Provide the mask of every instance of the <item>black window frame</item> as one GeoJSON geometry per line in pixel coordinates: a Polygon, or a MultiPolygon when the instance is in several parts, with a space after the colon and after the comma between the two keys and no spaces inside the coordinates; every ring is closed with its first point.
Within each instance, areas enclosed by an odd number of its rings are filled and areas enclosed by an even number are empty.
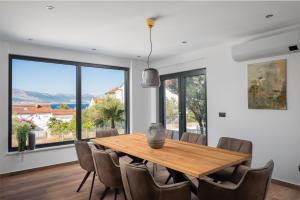
{"type": "MultiPolygon", "coordinates": [[[[10,152],[17,151],[17,147],[12,147],[12,79],[13,81],[12,72],[12,67],[13,69],[12,63],[13,59],[41,62],[57,64],[72,65],[76,67],[76,105],[81,105],[81,84],[82,86],[81,79],[81,69],[85,67],[92,67],[96,68],[109,69],[120,70],[124,71],[125,97],[125,103],[124,101],[125,107],[125,134],[128,134],[130,129],[130,105],[129,101],[130,101],[129,97],[130,91],[129,92],[130,80],[130,75],[128,67],[123,67],[110,65],[89,63],[87,62],[82,62],[65,60],[50,58],[38,57],[22,55],[13,54],[9,54],[9,77],[8,104],[8,151],[10,152]]],[[[82,140],[81,135],[82,137],[81,130],[81,106],[76,106],[76,135],[77,139],[82,140]]],[[[75,143],[73,139],[69,141],[57,142],[41,144],[36,144],[36,149],[41,148],[57,146],[71,144],[75,143]]],[[[94,138],[86,138],[85,140],[89,140],[94,138]]]]}
{"type": "Polygon", "coordinates": [[[207,145],[208,137],[208,122],[207,103],[208,105],[207,98],[207,77],[206,68],[204,67],[205,68],[194,69],[192,70],[173,73],[161,75],[160,78],[161,84],[159,88],[159,122],[163,124],[164,128],[165,126],[165,122],[164,118],[165,106],[164,102],[165,98],[164,85],[164,81],[170,79],[178,79],[178,90],[183,89],[183,91],[180,91],[179,97],[179,104],[178,106],[180,114],[179,115],[179,139],[181,138],[182,134],[182,133],[186,131],[186,121],[185,112],[186,101],[184,97],[185,97],[185,89],[182,88],[185,86],[185,78],[193,76],[202,75],[206,76],[205,77],[205,97],[206,107],[205,105],[206,113],[206,120],[205,118],[206,126],[206,143],[207,145]]]}

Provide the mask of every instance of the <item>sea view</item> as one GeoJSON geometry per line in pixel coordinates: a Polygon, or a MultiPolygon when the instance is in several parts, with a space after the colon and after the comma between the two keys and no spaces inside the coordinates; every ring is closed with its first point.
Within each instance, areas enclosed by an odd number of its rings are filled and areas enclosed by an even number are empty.
{"type": "MultiPolygon", "coordinates": [[[[55,110],[58,109],[61,104],[51,104],[50,107],[51,105],[51,109],[55,110]]],[[[76,108],[76,104],[75,103],[71,103],[69,104],[65,104],[69,106],[67,107],[70,109],[75,109],[76,108]]],[[[89,105],[88,103],[83,103],[85,104],[81,104],[81,109],[86,109],[90,106],[89,105]]]]}

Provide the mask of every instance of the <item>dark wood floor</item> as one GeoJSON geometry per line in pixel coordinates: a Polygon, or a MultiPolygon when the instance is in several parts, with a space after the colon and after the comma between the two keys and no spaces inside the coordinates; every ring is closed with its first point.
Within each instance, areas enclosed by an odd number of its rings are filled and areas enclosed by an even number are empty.
{"type": "MultiPolygon", "coordinates": [[[[81,192],[77,193],[76,190],[85,173],[78,164],[73,164],[68,166],[63,166],[31,172],[24,174],[16,175],[0,179],[0,200],[72,200],[87,200],[92,177],[91,176],[83,187],[81,192]]],[[[268,194],[267,200],[300,200],[300,191],[277,185],[278,184],[272,184],[268,194]]],[[[104,187],[96,178],[93,196],[93,200],[99,199],[100,195],[104,191],[104,187]]],[[[166,179],[167,173],[165,169],[159,166],[156,174],[155,179],[162,183],[166,179]]],[[[113,192],[109,192],[105,200],[113,200],[113,192]]],[[[117,199],[124,200],[123,194],[120,194],[117,199]]],[[[193,200],[197,200],[197,197],[193,196],[193,200]]]]}

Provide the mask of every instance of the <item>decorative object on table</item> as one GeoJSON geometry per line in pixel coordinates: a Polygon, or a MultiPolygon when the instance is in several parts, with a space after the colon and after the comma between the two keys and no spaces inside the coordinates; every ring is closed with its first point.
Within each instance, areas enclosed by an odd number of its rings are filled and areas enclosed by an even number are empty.
{"type": "Polygon", "coordinates": [[[287,76],[286,63],[287,63],[286,59],[282,59],[284,60],[279,60],[248,65],[248,109],[263,109],[286,110],[287,108],[287,76]]]}
{"type": "Polygon", "coordinates": [[[28,136],[28,149],[30,150],[34,150],[35,148],[36,142],[35,133],[31,131],[28,136]]]}
{"type": "Polygon", "coordinates": [[[150,68],[150,63],[149,65],[150,59],[150,57],[152,53],[152,37],[151,32],[155,22],[155,19],[153,18],[149,18],[146,20],[146,24],[150,31],[150,52],[148,56],[147,63],[147,68],[143,71],[142,76],[142,87],[144,88],[155,87],[159,87],[160,85],[160,79],[158,71],[154,68],[150,68]]]}
{"type": "Polygon", "coordinates": [[[21,152],[26,150],[26,146],[27,138],[31,128],[30,128],[29,124],[25,123],[21,123],[17,128],[17,135],[18,147],[18,151],[20,151],[21,152]]]}
{"type": "Polygon", "coordinates": [[[149,128],[147,134],[147,141],[150,147],[154,149],[158,149],[162,148],[165,142],[165,137],[166,137],[165,133],[165,129],[162,125],[161,123],[152,123],[149,128]]]}

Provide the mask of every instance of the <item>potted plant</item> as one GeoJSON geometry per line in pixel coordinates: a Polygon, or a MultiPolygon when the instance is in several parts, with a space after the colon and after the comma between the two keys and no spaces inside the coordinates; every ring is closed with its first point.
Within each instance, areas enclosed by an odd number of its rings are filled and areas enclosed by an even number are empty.
{"type": "Polygon", "coordinates": [[[18,151],[23,152],[21,151],[25,151],[26,147],[27,138],[29,133],[31,129],[29,124],[27,123],[21,123],[17,128],[17,135],[18,147],[18,151]]]}

